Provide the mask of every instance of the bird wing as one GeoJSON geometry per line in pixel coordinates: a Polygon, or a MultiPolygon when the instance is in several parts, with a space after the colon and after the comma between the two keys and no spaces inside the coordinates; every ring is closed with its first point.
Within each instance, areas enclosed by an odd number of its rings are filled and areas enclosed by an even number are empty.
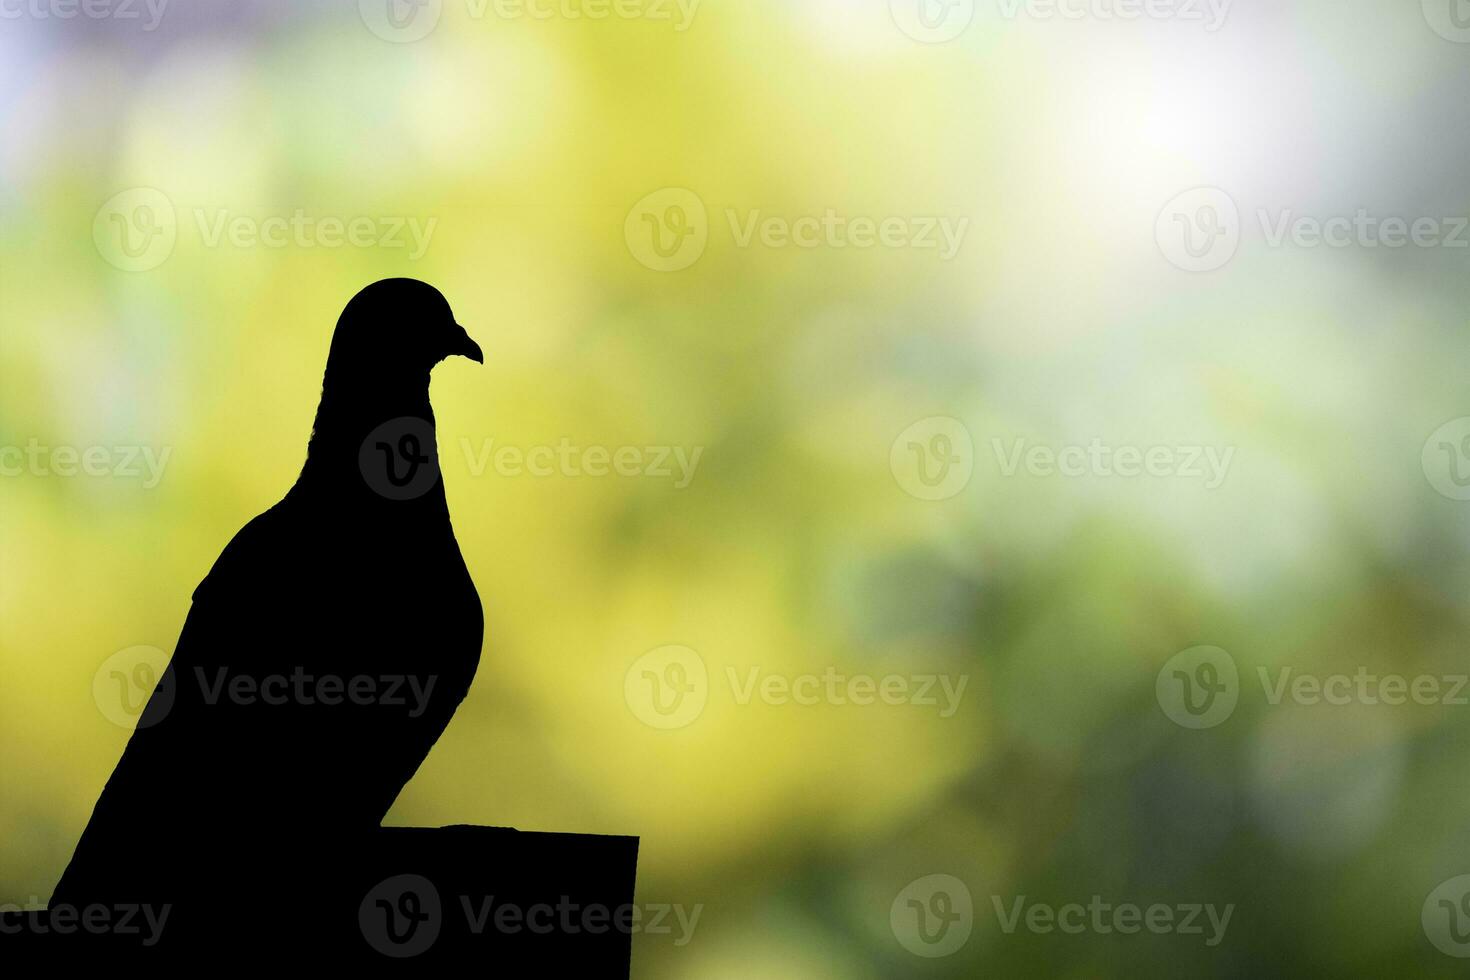
{"type": "Polygon", "coordinates": [[[218,855],[227,841],[237,866],[277,864],[284,853],[303,840],[375,828],[446,726],[468,688],[478,658],[483,626],[479,602],[450,535],[451,556],[401,553],[357,527],[345,533],[323,531],[318,519],[288,498],[238,532],[197,589],[173,656],[96,807],[62,885],[88,880],[194,879],[209,872],[188,865],[200,855],[218,855]],[[145,841],[167,841],[167,852],[138,846],[145,841]]]}

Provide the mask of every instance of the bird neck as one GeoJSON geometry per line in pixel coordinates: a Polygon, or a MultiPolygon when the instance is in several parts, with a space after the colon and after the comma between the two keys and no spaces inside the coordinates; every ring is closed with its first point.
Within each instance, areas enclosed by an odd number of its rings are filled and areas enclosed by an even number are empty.
{"type": "Polygon", "coordinates": [[[416,465],[431,466],[435,474],[439,473],[435,421],[429,398],[427,370],[419,377],[358,379],[334,378],[330,367],[325,378],[304,467],[292,492],[314,497],[327,497],[337,503],[392,506],[402,511],[446,510],[442,479],[435,477],[431,486],[407,499],[396,499],[381,492],[392,488],[380,485],[379,472],[372,467],[382,463],[372,442],[381,441],[395,449],[405,433],[412,436],[416,465]]]}

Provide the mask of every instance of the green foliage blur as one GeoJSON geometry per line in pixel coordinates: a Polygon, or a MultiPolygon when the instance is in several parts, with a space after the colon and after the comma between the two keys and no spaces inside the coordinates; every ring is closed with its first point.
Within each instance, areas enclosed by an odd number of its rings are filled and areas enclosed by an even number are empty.
{"type": "Polygon", "coordinates": [[[350,295],[376,278],[411,275],[439,286],[488,359],[437,368],[432,391],[454,526],[487,610],[487,644],[471,697],[390,816],[395,825],[477,824],[642,837],[639,901],[702,909],[692,936],[639,934],[634,975],[660,978],[1033,976],[1458,975],[1429,937],[1439,883],[1470,871],[1470,708],[1452,703],[1334,704],[1268,697],[1280,674],[1464,675],[1468,504],[1437,489],[1431,434],[1470,411],[1465,385],[1466,251],[1273,245],[1256,214],[1462,216],[1470,208],[1469,49],[1438,36],[1411,2],[1353,11],[1315,0],[1237,3],[1218,31],[1182,21],[1008,17],[984,3],[964,34],[941,44],[914,38],[888,0],[734,0],[618,6],[644,15],[582,16],[597,0],[520,5],[443,0],[425,37],[393,37],[371,1],[314,4],[174,2],[158,21],[47,16],[42,2],[0,22],[0,903],[45,902],[129,733],[100,710],[99,668],[121,650],[173,647],[193,589],[234,531],[285,493],[301,467],[333,322],[350,295]],[[1004,930],[998,906],[1085,903],[1234,905],[1223,942],[1185,934],[1004,930]],[[1239,254],[1210,272],[1182,272],[1157,240],[1157,218],[1179,192],[1225,187],[1242,212],[1239,254]],[[1191,730],[1164,710],[1170,658],[1203,644],[1222,648],[1238,667],[1238,705],[1222,724],[1191,730]],[[973,933],[947,956],[914,955],[903,942],[904,888],[932,874],[958,878],[973,899],[973,933]],[[698,715],[663,728],[640,700],[640,657],[673,645],[691,650],[708,674],[698,715]],[[1045,467],[1044,453],[1096,446],[1228,453],[1223,478],[1045,467]],[[820,693],[805,704],[747,683],[830,677],[965,679],[955,707],[820,693]],[[970,444],[914,442],[955,451],[971,476],[943,500],[916,491],[903,434],[933,418],[957,419],[970,444]],[[965,229],[956,250],[853,240],[853,219],[965,229]],[[644,229],[675,235],[692,220],[703,239],[688,267],[661,272],[644,229]],[[638,449],[639,474],[589,475],[587,449],[638,449]],[[116,233],[142,234],[171,220],[167,256],[128,255],[116,233]],[[566,446],[577,464],[532,473],[527,453],[566,446]],[[104,448],[91,476],[56,448],[104,448]]]}

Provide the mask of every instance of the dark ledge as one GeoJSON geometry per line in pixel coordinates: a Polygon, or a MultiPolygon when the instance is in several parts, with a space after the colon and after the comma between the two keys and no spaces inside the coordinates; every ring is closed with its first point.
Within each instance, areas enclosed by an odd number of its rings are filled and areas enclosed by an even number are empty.
{"type": "Polygon", "coordinates": [[[361,846],[346,845],[280,887],[276,895],[223,908],[220,900],[82,906],[4,913],[0,918],[0,964],[10,970],[18,965],[84,961],[112,966],[129,961],[167,960],[194,966],[228,966],[246,962],[300,965],[303,961],[332,964],[470,969],[496,975],[558,975],[625,978],[629,976],[632,934],[640,921],[634,899],[638,838],[525,832],[510,829],[457,826],[439,829],[384,828],[361,846]]]}

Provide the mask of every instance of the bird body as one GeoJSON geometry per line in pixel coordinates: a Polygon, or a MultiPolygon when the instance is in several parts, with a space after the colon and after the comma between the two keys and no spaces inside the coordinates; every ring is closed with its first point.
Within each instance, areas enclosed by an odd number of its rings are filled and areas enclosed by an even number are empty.
{"type": "Polygon", "coordinates": [[[414,280],[387,280],[359,292],[337,323],[306,464],[286,498],[243,526],[197,588],[171,662],[95,809],[52,903],[195,901],[222,908],[278,893],[320,853],[373,832],[439,737],[470,688],[480,657],[484,626],[481,604],[453,533],[439,468],[428,384],[431,367],[450,353],[483,359],[436,290],[414,280]]]}

